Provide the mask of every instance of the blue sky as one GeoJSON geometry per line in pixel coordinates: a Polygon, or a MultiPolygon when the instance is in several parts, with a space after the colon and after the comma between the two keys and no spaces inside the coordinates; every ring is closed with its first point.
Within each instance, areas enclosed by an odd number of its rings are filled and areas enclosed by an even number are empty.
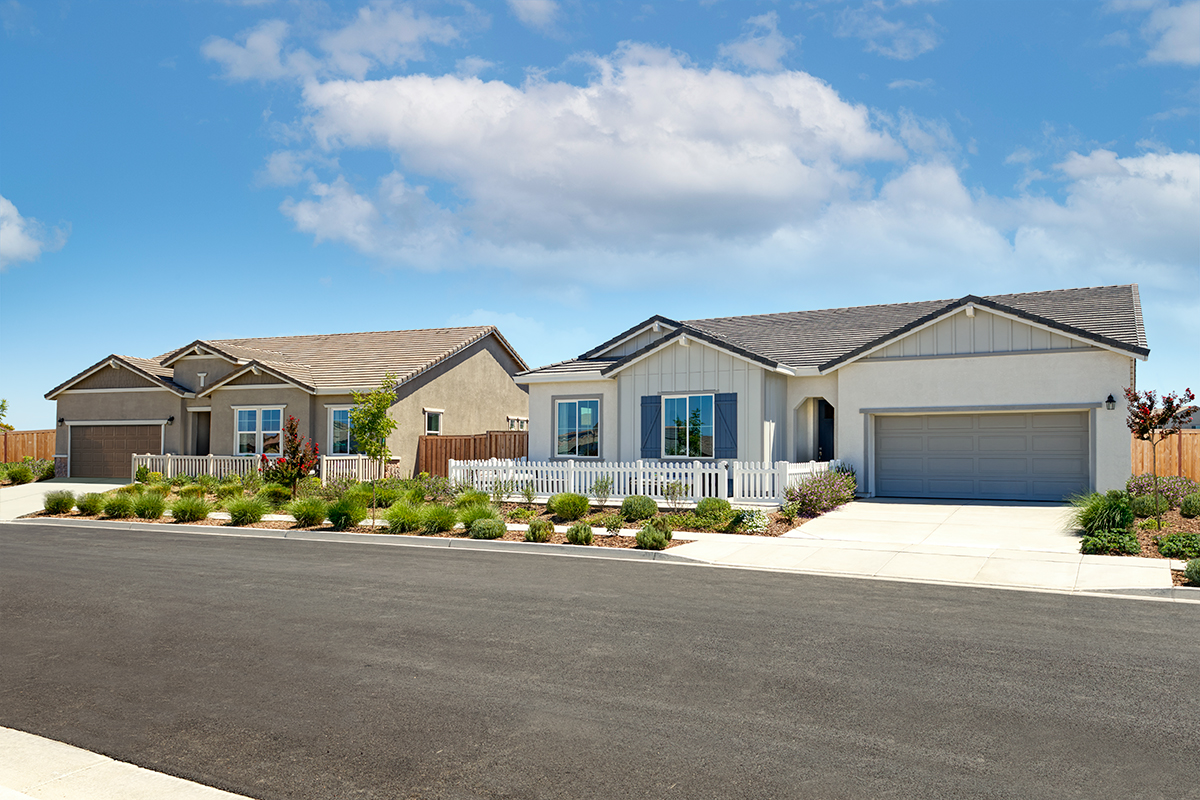
{"type": "Polygon", "coordinates": [[[533,0],[502,2],[7,2],[0,3],[0,309],[2,313],[0,392],[18,429],[52,427],[55,412],[43,393],[110,352],[151,357],[197,339],[496,323],[532,366],[571,357],[651,314],[693,318],[1138,282],[1153,354],[1139,369],[1140,388],[1176,389],[1200,383],[1200,1],[1122,0],[1111,2],[601,2],[533,0]]]}

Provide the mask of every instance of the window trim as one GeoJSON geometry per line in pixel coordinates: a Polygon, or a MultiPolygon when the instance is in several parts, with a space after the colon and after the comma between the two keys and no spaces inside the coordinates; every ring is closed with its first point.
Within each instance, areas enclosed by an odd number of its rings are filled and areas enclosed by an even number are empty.
{"type": "Polygon", "coordinates": [[[442,435],[442,424],[445,413],[444,410],[426,409],[423,411],[424,419],[424,435],[442,435]],[[429,425],[430,419],[436,417],[438,422],[438,430],[432,432],[429,425]]]}
{"type": "Polygon", "coordinates": [[[604,461],[604,395],[590,394],[581,394],[579,395],[556,395],[551,397],[551,447],[550,460],[555,461],[579,460],[590,461],[604,461]],[[558,413],[558,403],[563,402],[578,402],[581,401],[597,401],[597,456],[557,455],[558,431],[557,427],[558,413]]]}
{"type": "MultiPolygon", "coordinates": [[[[349,411],[354,408],[354,404],[347,404],[325,404],[327,411],[327,453],[330,455],[356,455],[357,453],[351,452],[357,448],[351,448],[350,443],[352,437],[348,437],[347,443],[348,453],[334,453],[334,438],[333,434],[334,424],[333,416],[336,411],[349,411]]],[[[348,418],[348,431],[349,433],[350,423],[348,418]]]]}
{"type": "Polygon", "coordinates": [[[233,454],[245,457],[263,455],[263,440],[262,411],[280,411],[280,454],[282,454],[283,438],[283,431],[285,426],[284,413],[287,404],[269,404],[267,405],[240,405],[230,406],[234,415],[233,435],[234,439],[233,454]],[[256,428],[255,432],[255,451],[251,453],[242,453],[239,448],[240,436],[243,432],[239,430],[238,421],[238,415],[239,411],[255,411],[256,428]]]}
{"type": "Polygon", "coordinates": [[[715,461],[716,441],[716,392],[702,392],[681,393],[673,392],[660,395],[661,410],[660,417],[660,460],[686,461],[715,461]],[[712,421],[713,433],[712,437],[714,455],[710,456],[672,455],[666,455],[666,440],[667,416],[665,406],[667,399],[689,399],[694,397],[707,397],[711,398],[713,417],[712,421]]]}

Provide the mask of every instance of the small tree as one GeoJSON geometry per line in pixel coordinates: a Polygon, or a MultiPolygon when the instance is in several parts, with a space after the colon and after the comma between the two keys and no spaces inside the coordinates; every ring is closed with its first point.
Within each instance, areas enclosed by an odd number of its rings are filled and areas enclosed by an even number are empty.
{"type": "Polygon", "coordinates": [[[613,486],[613,481],[611,475],[604,474],[594,480],[589,490],[589,494],[596,500],[599,508],[602,511],[611,494],[613,486]]]}
{"type": "Polygon", "coordinates": [[[1178,434],[1181,427],[1189,423],[1192,417],[1199,409],[1193,405],[1186,405],[1196,398],[1190,388],[1178,395],[1173,392],[1162,396],[1160,407],[1155,391],[1138,392],[1128,387],[1125,392],[1128,408],[1127,425],[1136,439],[1149,442],[1152,450],[1152,468],[1157,526],[1160,531],[1162,526],[1158,484],[1156,449],[1159,443],[1173,435],[1178,434]]]}
{"type": "Polygon", "coordinates": [[[680,481],[676,480],[668,483],[663,486],[662,491],[664,498],[669,504],[674,511],[678,511],[680,503],[685,493],[685,489],[684,484],[680,481]]]}
{"type": "MultiPolygon", "coordinates": [[[[355,405],[349,412],[352,431],[359,451],[377,463],[379,476],[383,475],[386,462],[391,455],[386,443],[387,437],[398,425],[388,412],[396,400],[397,376],[387,372],[377,389],[367,393],[351,392],[355,405]]],[[[376,481],[372,481],[372,526],[375,522],[376,494],[376,481]]]]}
{"type": "Polygon", "coordinates": [[[4,430],[9,431],[14,430],[13,426],[5,422],[4,419],[6,417],[8,409],[8,403],[6,399],[0,399],[0,430],[4,430]]]}
{"type": "Polygon", "coordinates": [[[266,481],[290,487],[294,501],[298,483],[316,467],[319,459],[317,444],[301,436],[298,431],[298,422],[295,417],[290,415],[284,426],[282,456],[273,463],[263,454],[261,470],[266,481]]]}

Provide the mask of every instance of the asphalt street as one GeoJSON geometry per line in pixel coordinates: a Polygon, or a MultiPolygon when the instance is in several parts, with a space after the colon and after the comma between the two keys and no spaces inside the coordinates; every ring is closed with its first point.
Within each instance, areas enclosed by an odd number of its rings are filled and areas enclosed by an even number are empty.
{"type": "Polygon", "coordinates": [[[1196,798],[1200,731],[1200,613],[1194,605],[834,578],[654,563],[0,523],[0,723],[229,791],[263,798],[1196,798]]]}

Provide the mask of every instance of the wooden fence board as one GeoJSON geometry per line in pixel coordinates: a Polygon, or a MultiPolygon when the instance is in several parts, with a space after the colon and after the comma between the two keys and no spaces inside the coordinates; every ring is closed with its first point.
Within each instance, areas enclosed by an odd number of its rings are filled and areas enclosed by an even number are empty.
{"type": "Polygon", "coordinates": [[[484,460],[493,458],[512,459],[525,458],[528,453],[528,431],[490,431],[482,434],[452,435],[423,435],[419,437],[418,456],[418,471],[443,477],[449,477],[449,460],[484,460]]]}
{"type": "Polygon", "coordinates": [[[52,459],[55,454],[56,430],[47,430],[15,431],[2,431],[0,450],[3,463],[8,463],[20,461],[26,457],[32,457],[36,459],[52,459]]]}
{"type": "MultiPolygon", "coordinates": [[[[1161,476],[1182,475],[1200,482],[1200,429],[1185,429],[1163,441],[1157,448],[1157,474],[1161,476]]],[[[1148,474],[1153,471],[1153,455],[1150,443],[1133,438],[1131,443],[1132,469],[1134,475],[1148,474]]]]}

